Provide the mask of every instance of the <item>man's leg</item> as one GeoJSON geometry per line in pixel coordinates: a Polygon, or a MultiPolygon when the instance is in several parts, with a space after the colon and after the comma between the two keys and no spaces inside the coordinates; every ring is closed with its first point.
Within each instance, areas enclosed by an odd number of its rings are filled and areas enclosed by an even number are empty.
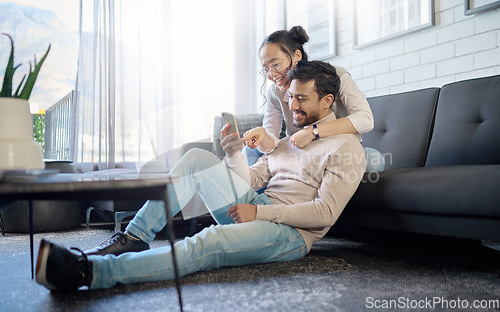
{"type": "MultiPolygon", "coordinates": [[[[174,217],[190,201],[197,191],[211,214],[218,224],[228,224],[233,222],[231,218],[227,216],[228,209],[238,203],[250,203],[258,195],[253,190],[242,178],[232,171],[227,169],[226,165],[210,152],[199,149],[192,149],[185,154],[178,163],[169,173],[178,180],[168,186],[168,197],[169,207],[174,217]]],[[[158,232],[167,224],[166,215],[163,202],[155,201],[150,201],[139,211],[127,227],[128,231],[146,242],[150,243],[158,232]]]]}
{"type": "MultiPolygon", "coordinates": [[[[230,266],[293,260],[304,256],[307,252],[306,246],[301,236],[293,227],[266,221],[254,221],[246,223],[210,226],[192,237],[180,241],[175,244],[175,249],[180,275],[182,276],[202,270],[230,266]]],[[[119,256],[109,255],[101,257],[92,256],[88,258],[93,264],[93,278],[90,288],[95,289],[112,287],[117,284],[126,284],[174,279],[174,273],[170,246],[148,250],[138,253],[126,253],[119,256]]]]}
{"type": "MultiPolygon", "coordinates": [[[[185,154],[174,168],[170,171],[171,175],[177,177],[176,182],[167,186],[169,208],[174,216],[187,204],[197,191],[217,223],[222,224],[228,224],[233,222],[231,218],[227,216],[227,212],[230,207],[238,203],[250,203],[259,195],[239,176],[231,170],[213,154],[207,151],[199,149],[192,149],[185,154]]],[[[116,235],[99,247],[85,252],[87,255],[112,253],[116,255],[128,251],[140,251],[128,249],[132,246],[150,243],[158,232],[166,225],[166,215],[163,201],[149,201],[141,208],[126,229],[126,236],[117,237],[116,235]]]]}

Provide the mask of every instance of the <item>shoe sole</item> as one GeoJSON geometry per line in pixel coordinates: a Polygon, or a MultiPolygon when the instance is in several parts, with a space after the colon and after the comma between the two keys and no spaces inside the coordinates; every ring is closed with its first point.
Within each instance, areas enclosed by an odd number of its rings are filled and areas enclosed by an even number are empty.
{"type": "Polygon", "coordinates": [[[44,239],[42,239],[39,250],[36,267],[36,282],[41,285],[42,285],[51,290],[56,290],[58,288],[49,283],[46,277],[47,267],[48,256],[50,251],[50,245],[52,244],[44,239]]]}
{"type": "Polygon", "coordinates": [[[140,252],[151,249],[150,248],[149,246],[148,248],[140,249],[136,249],[132,250],[122,251],[118,253],[114,252],[108,252],[104,250],[90,251],[83,252],[88,256],[104,256],[109,254],[113,255],[118,256],[125,253],[132,252],[140,252]]]}

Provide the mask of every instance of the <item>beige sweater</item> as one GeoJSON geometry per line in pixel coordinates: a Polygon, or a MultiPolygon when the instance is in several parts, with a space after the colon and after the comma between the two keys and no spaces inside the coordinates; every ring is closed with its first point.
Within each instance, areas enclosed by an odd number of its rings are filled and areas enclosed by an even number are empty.
{"type": "MultiPolygon", "coordinates": [[[[257,220],[266,220],[295,227],[303,237],[309,251],[313,243],[323,237],[338,218],[349,200],[357,189],[366,167],[366,163],[364,151],[357,137],[353,133],[322,138],[314,141],[301,150],[291,144],[288,137],[283,139],[272,153],[262,156],[256,164],[251,167],[245,166],[244,161],[229,161],[228,165],[244,178],[249,179],[247,174],[249,169],[250,185],[256,189],[266,187],[265,194],[272,200],[273,205],[258,205],[257,210],[257,220]]],[[[318,122],[319,123],[336,119],[333,113],[318,122]]]]}

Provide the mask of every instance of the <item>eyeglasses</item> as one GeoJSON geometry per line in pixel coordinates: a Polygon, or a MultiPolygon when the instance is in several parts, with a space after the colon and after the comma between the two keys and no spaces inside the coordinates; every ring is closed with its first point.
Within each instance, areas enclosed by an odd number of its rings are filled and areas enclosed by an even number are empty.
{"type": "Polygon", "coordinates": [[[274,71],[272,72],[277,73],[281,71],[282,69],[280,63],[283,61],[281,60],[280,60],[276,62],[269,65],[271,66],[262,66],[262,67],[259,71],[260,74],[265,76],[271,72],[269,71],[274,71]]]}

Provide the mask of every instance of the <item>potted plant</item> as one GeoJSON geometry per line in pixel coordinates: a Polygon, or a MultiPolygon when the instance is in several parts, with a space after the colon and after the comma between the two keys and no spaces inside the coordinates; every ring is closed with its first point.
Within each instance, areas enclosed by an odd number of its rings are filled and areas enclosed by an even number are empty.
{"type": "Polygon", "coordinates": [[[24,75],[21,81],[14,91],[13,84],[14,73],[21,64],[14,66],[14,45],[12,37],[7,34],[2,34],[8,37],[11,43],[11,50],[6,69],[0,94],[0,171],[19,170],[40,170],[46,168],[43,159],[42,150],[39,144],[33,140],[33,124],[28,101],[39,72],[50,50],[50,44],[44,55],[37,64],[36,55],[32,66],[31,61],[28,76],[24,75]]]}

